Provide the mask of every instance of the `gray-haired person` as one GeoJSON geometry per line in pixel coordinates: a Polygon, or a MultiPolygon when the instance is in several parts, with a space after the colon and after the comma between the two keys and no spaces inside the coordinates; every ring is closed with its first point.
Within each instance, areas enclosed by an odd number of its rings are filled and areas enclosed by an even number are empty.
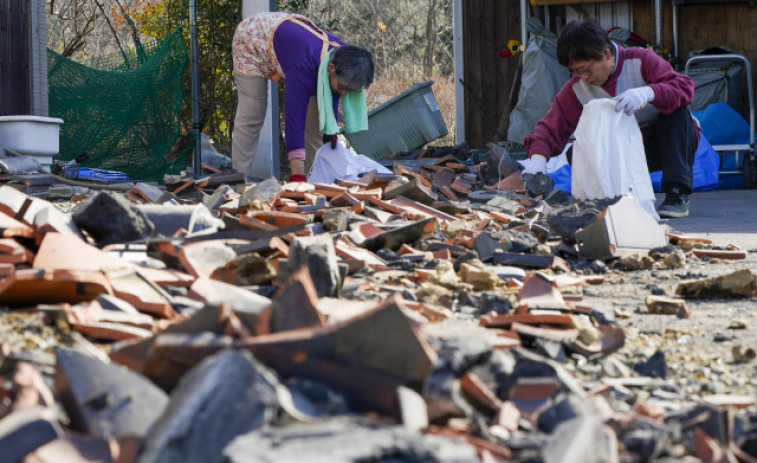
{"type": "Polygon", "coordinates": [[[238,105],[232,137],[232,163],[234,168],[248,175],[256,153],[260,131],[264,121],[267,104],[267,80],[284,81],[284,112],[286,151],[291,170],[290,181],[305,181],[305,173],[312,163],[315,153],[324,141],[319,124],[319,102],[316,96],[319,79],[319,69],[327,69],[330,98],[334,116],[336,118],[340,96],[352,92],[359,92],[373,83],[374,65],[370,52],[363,48],[344,44],[340,39],[317,27],[307,17],[283,12],[257,13],[238,24],[233,41],[234,74],[238,90],[238,105]],[[323,59],[328,59],[327,68],[321,67],[323,59]]]}

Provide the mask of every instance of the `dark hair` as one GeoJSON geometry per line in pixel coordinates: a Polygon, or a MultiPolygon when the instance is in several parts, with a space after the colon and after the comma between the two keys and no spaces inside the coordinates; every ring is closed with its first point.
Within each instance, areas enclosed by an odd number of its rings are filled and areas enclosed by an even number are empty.
{"type": "Polygon", "coordinates": [[[373,82],[374,74],[374,65],[371,53],[364,48],[351,45],[343,45],[334,49],[329,63],[334,65],[334,73],[337,78],[346,85],[354,89],[368,88],[373,82]]]}
{"type": "Polygon", "coordinates": [[[614,47],[611,42],[606,31],[593,20],[581,21],[583,22],[573,21],[564,26],[557,40],[557,58],[561,65],[568,67],[571,61],[579,61],[598,60],[603,58],[603,52],[608,49],[614,54],[614,47]]]}

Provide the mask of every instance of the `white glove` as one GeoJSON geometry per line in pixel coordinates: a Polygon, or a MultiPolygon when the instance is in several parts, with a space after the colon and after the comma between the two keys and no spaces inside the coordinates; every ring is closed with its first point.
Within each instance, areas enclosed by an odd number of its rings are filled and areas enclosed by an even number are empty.
{"type": "Polygon", "coordinates": [[[630,116],[645,106],[649,102],[653,101],[655,96],[652,88],[648,86],[644,86],[627,90],[624,92],[614,97],[613,100],[617,102],[615,109],[616,112],[624,111],[626,115],[630,116]]]}
{"type": "Polygon", "coordinates": [[[532,154],[530,157],[530,161],[528,165],[522,172],[524,174],[532,174],[545,173],[547,169],[547,161],[546,156],[539,154],[532,154]]]}

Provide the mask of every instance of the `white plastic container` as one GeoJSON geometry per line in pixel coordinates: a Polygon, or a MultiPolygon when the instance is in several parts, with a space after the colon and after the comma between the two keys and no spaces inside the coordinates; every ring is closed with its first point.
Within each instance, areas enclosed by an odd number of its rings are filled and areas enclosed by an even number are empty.
{"type": "Polygon", "coordinates": [[[60,125],[64,123],[63,119],[29,115],[17,115],[13,116],[0,116],[0,148],[9,148],[21,154],[40,157],[44,159],[51,158],[59,153],[59,137],[60,125]]]}

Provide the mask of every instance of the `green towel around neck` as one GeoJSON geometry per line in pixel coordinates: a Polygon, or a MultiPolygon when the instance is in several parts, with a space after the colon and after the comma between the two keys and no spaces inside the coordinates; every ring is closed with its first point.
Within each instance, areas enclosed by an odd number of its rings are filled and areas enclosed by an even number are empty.
{"type": "MultiPolygon", "coordinates": [[[[322,134],[331,135],[338,134],[339,130],[333,109],[332,91],[330,85],[328,67],[333,49],[323,57],[318,70],[317,93],[317,100],[319,116],[319,130],[322,134]]],[[[364,89],[357,91],[350,91],[341,97],[345,123],[345,131],[349,133],[367,130],[368,126],[366,103],[364,89]]]]}

